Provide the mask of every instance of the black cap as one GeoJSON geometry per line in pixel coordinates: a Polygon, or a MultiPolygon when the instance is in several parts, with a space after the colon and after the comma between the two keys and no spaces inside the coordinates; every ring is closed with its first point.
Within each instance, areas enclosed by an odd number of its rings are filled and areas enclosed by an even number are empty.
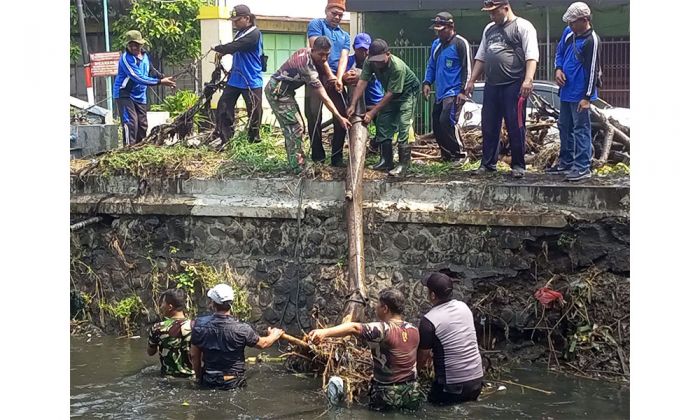
{"type": "Polygon", "coordinates": [[[508,5],[509,4],[509,0],[485,0],[484,3],[484,7],[480,10],[485,11],[489,11],[494,10],[504,5],[508,5]]]}
{"type": "Polygon", "coordinates": [[[385,59],[381,56],[389,52],[389,47],[386,41],[382,39],[375,39],[370,45],[368,52],[369,57],[368,60],[371,61],[382,61],[385,59]]]}
{"type": "Polygon", "coordinates": [[[432,25],[428,29],[442,30],[445,26],[450,25],[454,26],[454,20],[452,15],[448,12],[439,12],[436,16],[432,21],[432,25]]]}
{"type": "Polygon", "coordinates": [[[441,299],[449,297],[452,292],[454,283],[458,283],[459,279],[454,279],[445,274],[438,272],[430,272],[424,276],[421,282],[425,286],[427,286],[430,291],[434,292],[437,297],[441,299]]]}
{"type": "Polygon", "coordinates": [[[231,14],[231,18],[245,16],[251,16],[252,14],[248,6],[244,5],[240,4],[242,5],[235,5],[233,9],[231,14]]]}

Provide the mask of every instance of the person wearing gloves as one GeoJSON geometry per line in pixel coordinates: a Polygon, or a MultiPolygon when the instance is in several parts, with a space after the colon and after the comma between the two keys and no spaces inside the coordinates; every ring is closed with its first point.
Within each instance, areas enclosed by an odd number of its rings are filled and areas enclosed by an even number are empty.
{"type": "Polygon", "coordinates": [[[567,25],[558,44],[555,57],[555,81],[560,87],[559,93],[561,104],[558,125],[560,136],[560,146],[559,161],[557,165],[547,170],[547,174],[565,174],[566,181],[578,181],[591,177],[592,141],[590,111],[590,103],[597,98],[597,92],[600,82],[600,39],[591,26],[591,10],[584,2],[574,2],[563,15],[563,20],[567,25]]]}
{"type": "Polygon", "coordinates": [[[114,82],[113,95],[116,101],[123,130],[123,145],[125,146],[137,143],[144,139],[148,128],[147,113],[147,87],[161,84],[173,88],[177,85],[172,77],[166,77],[152,67],[149,56],[143,47],[147,42],[138,30],[131,30],[125,33],[125,50],[121,55],[118,66],[118,72],[114,82]]]}

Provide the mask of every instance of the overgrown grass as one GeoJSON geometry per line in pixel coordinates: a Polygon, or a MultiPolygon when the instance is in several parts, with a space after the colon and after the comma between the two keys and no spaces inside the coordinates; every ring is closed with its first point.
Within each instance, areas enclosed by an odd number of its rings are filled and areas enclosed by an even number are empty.
{"type": "Polygon", "coordinates": [[[99,168],[103,174],[110,175],[126,174],[140,176],[159,174],[166,174],[171,175],[180,172],[196,172],[201,169],[202,175],[216,174],[210,170],[218,168],[222,159],[220,154],[207,148],[193,148],[180,145],[169,147],[161,147],[153,145],[149,145],[138,149],[127,151],[117,151],[106,155],[100,160],[99,168]]]}
{"type": "Polygon", "coordinates": [[[239,129],[232,140],[228,143],[224,151],[226,162],[218,169],[218,174],[223,176],[232,174],[249,173],[275,173],[288,171],[288,166],[283,134],[277,130],[273,130],[269,125],[263,125],[260,132],[261,141],[257,143],[250,143],[247,138],[247,133],[245,129],[239,129]]]}

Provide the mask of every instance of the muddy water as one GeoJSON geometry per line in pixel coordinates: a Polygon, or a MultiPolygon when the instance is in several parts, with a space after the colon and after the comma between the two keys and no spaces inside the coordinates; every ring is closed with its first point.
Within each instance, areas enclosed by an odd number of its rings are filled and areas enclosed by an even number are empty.
{"type": "MultiPolygon", "coordinates": [[[[416,414],[387,414],[373,413],[358,405],[351,408],[328,408],[324,395],[319,391],[321,384],[319,379],[286,373],[281,365],[260,365],[248,366],[248,388],[234,391],[214,391],[197,389],[192,382],[181,379],[161,378],[157,357],[148,357],[145,352],[145,339],[92,338],[88,343],[86,338],[71,337],[71,416],[83,418],[152,419],[212,419],[217,418],[248,419],[265,418],[344,419],[402,418],[443,419],[461,418],[480,419],[629,419],[629,387],[549,373],[539,368],[517,369],[508,374],[509,378],[534,387],[554,391],[552,396],[506,384],[507,389],[484,397],[479,402],[450,407],[434,407],[426,403],[416,414]]],[[[257,351],[248,351],[246,356],[253,356],[257,351]]]]}

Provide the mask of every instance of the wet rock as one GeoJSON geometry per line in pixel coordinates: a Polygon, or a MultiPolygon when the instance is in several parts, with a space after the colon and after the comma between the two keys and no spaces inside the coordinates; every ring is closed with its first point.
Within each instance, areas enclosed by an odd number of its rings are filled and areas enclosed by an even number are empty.
{"type": "Polygon", "coordinates": [[[218,228],[214,227],[213,227],[209,229],[209,234],[214,237],[221,239],[226,239],[228,235],[222,230],[218,228]]]}
{"type": "Polygon", "coordinates": [[[200,244],[198,245],[204,244],[207,240],[209,236],[208,232],[204,226],[198,226],[194,228],[192,235],[195,241],[195,244],[200,244]]]}
{"type": "Polygon", "coordinates": [[[401,234],[394,236],[394,240],[393,242],[396,247],[403,251],[408,250],[410,247],[410,240],[405,235],[401,234]]]}
{"type": "Polygon", "coordinates": [[[419,251],[423,251],[428,250],[431,246],[430,240],[423,234],[419,234],[414,237],[413,242],[413,248],[419,251]]]}
{"type": "Polygon", "coordinates": [[[211,255],[217,255],[222,248],[222,246],[221,242],[211,239],[206,242],[204,250],[205,253],[211,255]]]}
{"type": "Polygon", "coordinates": [[[307,235],[307,240],[314,244],[319,245],[323,240],[323,235],[319,232],[312,232],[307,235]]]}
{"type": "Polygon", "coordinates": [[[271,308],[269,308],[264,311],[263,312],[263,318],[267,323],[272,324],[278,324],[281,318],[281,314],[271,308]]]}

